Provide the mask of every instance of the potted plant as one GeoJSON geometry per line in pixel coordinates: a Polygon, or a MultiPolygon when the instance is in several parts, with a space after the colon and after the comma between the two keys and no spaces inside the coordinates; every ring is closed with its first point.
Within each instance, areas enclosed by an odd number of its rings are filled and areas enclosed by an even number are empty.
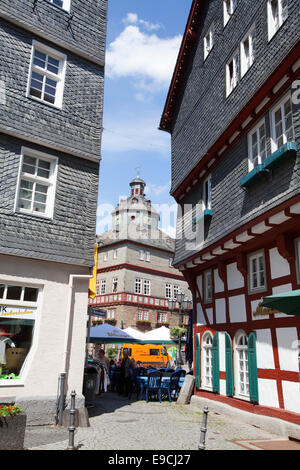
{"type": "Polygon", "coordinates": [[[106,319],[104,320],[106,324],[107,323],[111,325],[114,326],[115,326],[117,322],[117,320],[113,318],[109,318],[111,319],[106,319]]]}
{"type": "Polygon", "coordinates": [[[0,404],[0,450],[23,450],[24,446],[24,442],[26,423],[26,415],[23,411],[18,405],[12,404],[0,404]]]}

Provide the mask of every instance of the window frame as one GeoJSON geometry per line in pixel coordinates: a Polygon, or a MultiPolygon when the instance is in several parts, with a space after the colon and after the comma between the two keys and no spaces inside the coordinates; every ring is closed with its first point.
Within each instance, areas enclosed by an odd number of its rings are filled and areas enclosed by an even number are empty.
{"type": "Polygon", "coordinates": [[[65,80],[67,61],[67,55],[55,49],[49,47],[38,41],[32,40],[32,45],[30,62],[28,75],[26,97],[37,101],[41,103],[57,109],[62,109],[63,103],[63,96],[65,80]],[[32,74],[34,72],[49,78],[57,83],[55,98],[55,102],[53,103],[47,101],[41,98],[35,96],[30,93],[32,74]],[[59,74],[57,75],[39,67],[33,63],[34,59],[34,54],[36,50],[42,53],[52,57],[59,61],[59,74]]]}
{"type": "Polygon", "coordinates": [[[172,297],[172,285],[168,283],[165,283],[165,296],[167,299],[171,299],[172,297]],[[167,293],[167,290],[169,289],[170,294],[168,297],[167,293]]]}
{"type": "Polygon", "coordinates": [[[134,290],[135,294],[141,294],[142,292],[142,279],[140,278],[135,278],[135,286],[134,290]],[[137,291],[137,287],[139,286],[139,288],[137,291]]]}
{"type": "Polygon", "coordinates": [[[156,319],[157,323],[167,323],[168,317],[168,316],[167,312],[161,311],[157,311],[157,315],[156,319]]]}
{"type": "Polygon", "coordinates": [[[204,61],[205,61],[211,52],[214,46],[215,42],[215,24],[213,21],[208,29],[206,34],[203,39],[204,55],[204,61]],[[207,47],[208,39],[208,35],[209,37],[209,48],[207,47]]]}
{"type": "Polygon", "coordinates": [[[100,282],[100,295],[105,295],[106,293],[106,279],[101,279],[100,282]]]}
{"type": "Polygon", "coordinates": [[[203,287],[204,297],[204,303],[207,304],[211,304],[213,300],[213,278],[212,269],[207,269],[209,270],[204,271],[203,275],[204,289],[203,287]],[[208,296],[208,287],[207,278],[209,274],[210,276],[210,281],[211,293],[211,297],[208,296]]]}
{"type": "MultiPolygon", "coordinates": [[[[258,250],[258,251],[248,254],[248,286],[249,294],[253,294],[257,293],[264,292],[267,290],[267,278],[266,265],[265,254],[264,250],[258,250]],[[254,274],[252,270],[252,265],[251,261],[254,259],[258,260],[261,256],[263,261],[264,284],[263,286],[259,285],[258,287],[253,287],[253,281],[252,274],[254,274]]],[[[258,275],[260,272],[259,268],[256,272],[258,275]]]]}
{"type": "Polygon", "coordinates": [[[114,277],[112,281],[112,292],[114,293],[118,292],[118,277],[114,277]],[[116,287],[113,286],[117,285],[116,286],[116,287]]]}
{"type": "Polygon", "coordinates": [[[144,279],[143,282],[143,295],[145,295],[150,296],[151,294],[151,280],[147,279],[144,279]],[[147,286],[147,290],[146,287],[146,285],[147,286]],[[147,293],[146,290],[148,291],[147,293]]]}
{"type": "Polygon", "coordinates": [[[253,64],[255,60],[255,47],[253,47],[253,44],[255,44],[255,25],[252,25],[252,26],[248,32],[244,37],[240,44],[240,74],[242,79],[248,71],[249,71],[253,64]],[[246,60],[245,55],[245,49],[244,45],[247,39],[249,40],[249,46],[250,66],[249,64],[246,69],[245,65],[246,60]]]}
{"type": "Polygon", "coordinates": [[[27,147],[22,147],[21,151],[15,197],[14,206],[14,213],[19,213],[32,216],[50,219],[53,219],[54,213],[56,188],[58,169],[58,164],[59,160],[56,156],[37,151],[27,147]],[[18,207],[18,203],[20,198],[21,180],[32,182],[34,185],[38,184],[47,186],[49,193],[47,191],[47,200],[45,213],[43,213],[18,207]],[[50,163],[50,170],[49,179],[27,173],[22,171],[25,156],[31,157],[39,160],[39,159],[50,163]]]}
{"type": "Polygon", "coordinates": [[[225,27],[233,15],[237,7],[238,1],[239,0],[223,0],[223,13],[224,23],[223,21],[224,29],[225,27]],[[229,2],[229,4],[231,12],[229,14],[227,6],[229,2]]]}
{"type": "Polygon", "coordinates": [[[201,363],[202,361],[201,368],[201,388],[207,390],[212,391],[213,389],[213,359],[212,355],[213,355],[212,351],[213,341],[213,336],[211,332],[210,331],[206,331],[203,335],[202,340],[202,346],[201,363]],[[206,380],[207,375],[206,374],[207,369],[206,366],[206,359],[208,358],[210,362],[209,365],[210,373],[209,378],[210,376],[210,384],[207,384],[205,378],[206,380]],[[209,345],[204,342],[208,339],[206,338],[210,338],[211,343],[209,345]],[[210,355],[206,355],[207,351],[210,351],[210,355]]]}
{"type": "Polygon", "coordinates": [[[239,71],[240,67],[240,58],[239,49],[238,47],[227,62],[226,65],[226,98],[230,95],[237,86],[239,82],[240,75],[239,71]],[[230,67],[231,61],[233,64],[233,71],[232,82],[234,77],[235,77],[235,82],[234,86],[229,82],[231,82],[230,77],[230,67]]]}
{"type": "Polygon", "coordinates": [[[278,5],[278,26],[276,30],[276,26],[274,22],[272,11],[272,5],[271,7],[272,0],[268,0],[267,3],[267,19],[268,37],[268,41],[270,41],[276,34],[280,29],[287,19],[289,15],[288,14],[288,1],[287,4],[287,14],[285,18],[283,18],[282,13],[283,13],[282,6],[282,1],[284,0],[276,0],[278,5]]]}
{"type": "Polygon", "coordinates": [[[241,399],[245,400],[250,401],[250,379],[249,366],[248,343],[248,336],[245,331],[239,330],[236,334],[234,340],[234,396],[241,399]],[[248,368],[244,371],[240,371],[240,362],[239,351],[246,351],[246,357],[243,357],[243,361],[247,364],[248,368]],[[243,378],[248,372],[248,381],[241,382],[240,377],[240,372],[243,372],[243,378]],[[240,337],[246,337],[247,345],[239,345],[240,337]],[[246,386],[246,392],[241,392],[241,383],[244,383],[246,386]],[[248,386],[248,394],[247,391],[247,384],[248,386]]]}
{"type": "Polygon", "coordinates": [[[202,198],[203,211],[206,210],[211,210],[212,208],[212,178],[210,173],[203,181],[203,185],[202,198]]]}
{"type": "Polygon", "coordinates": [[[282,134],[283,145],[291,141],[287,140],[285,124],[285,115],[282,114],[284,110],[284,106],[287,101],[290,100],[291,109],[292,123],[293,137],[292,142],[295,138],[295,130],[293,116],[293,108],[292,104],[291,91],[282,96],[279,101],[274,105],[270,111],[271,134],[271,148],[273,153],[282,146],[278,146],[276,142],[276,134],[275,117],[275,113],[281,108],[281,114],[282,118],[281,120],[283,133],[282,134]]]}
{"type": "Polygon", "coordinates": [[[257,137],[257,144],[259,148],[258,157],[258,165],[263,163],[262,162],[267,156],[267,131],[266,120],[267,119],[263,118],[248,132],[248,165],[249,171],[250,171],[255,168],[256,165],[254,165],[253,156],[252,149],[253,151],[252,138],[255,133],[257,137]],[[260,147],[261,138],[259,138],[258,137],[258,132],[260,137],[260,130],[262,126],[263,125],[264,125],[265,131],[265,149],[264,147],[265,154],[265,158],[263,159],[262,160],[262,155],[263,153],[261,148],[260,147]]]}
{"type": "Polygon", "coordinates": [[[54,1],[55,0],[47,0],[50,4],[59,9],[65,11],[69,13],[71,9],[71,0],[62,0],[63,5],[61,8],[60,6],[55,4],[54,1]]]}

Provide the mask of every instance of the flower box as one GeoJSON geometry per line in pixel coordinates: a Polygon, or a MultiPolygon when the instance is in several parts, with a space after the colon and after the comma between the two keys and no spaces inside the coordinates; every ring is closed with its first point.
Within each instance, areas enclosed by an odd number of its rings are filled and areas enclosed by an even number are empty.
{"type": "Polygon", "coordinates": [[[0,450],[24,450],[24,443],[26,424],[26,415],[23,411],[19,413],[5,416],[0,416],[0,450]]]}

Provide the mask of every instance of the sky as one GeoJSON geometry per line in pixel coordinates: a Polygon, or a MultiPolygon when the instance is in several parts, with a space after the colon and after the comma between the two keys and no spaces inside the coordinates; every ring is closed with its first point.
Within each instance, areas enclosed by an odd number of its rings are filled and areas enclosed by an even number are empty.
{"type": "Polygon", "coordinates": [[[111,221],[110,212],[121,199],[129,196],[129,183],[139,172],[142,179],[147,183],[146,196],[159,210],[167,205],[170,209],[169,216],[162,216],[161,229],[175,237],[176,211],[175,201],[169,194],[171,183],[171,141],[169,133],[158,130],[159,125],[190,9],[192,0],[108,0],[108,7],[106,57],[104,93],[103,129],[98,200],[97,235],[110,228],[111,221]]]}

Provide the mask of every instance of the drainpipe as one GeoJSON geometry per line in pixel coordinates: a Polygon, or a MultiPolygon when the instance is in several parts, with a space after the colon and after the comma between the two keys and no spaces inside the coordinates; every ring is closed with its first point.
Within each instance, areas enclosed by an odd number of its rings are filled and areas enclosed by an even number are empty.
{"type": "Polygon", "coordinates": [[[72,315],[71,306],[72,308],[72,303],[73,287],[74,279],[89,279],[93,278],[93,275],[83,275],[71,274],[69,277],[69,282],[68,286],[69,288],[67,308],[66,329],[65,334],[63,354],[63,364],[62,371],[60,374],[60,386],[59,409],[59,425],[62,425],[62,421],[64,402],[65,382],[67,371],[67,363],[69,352],[69,344],[71,325],[72,315]]]}

